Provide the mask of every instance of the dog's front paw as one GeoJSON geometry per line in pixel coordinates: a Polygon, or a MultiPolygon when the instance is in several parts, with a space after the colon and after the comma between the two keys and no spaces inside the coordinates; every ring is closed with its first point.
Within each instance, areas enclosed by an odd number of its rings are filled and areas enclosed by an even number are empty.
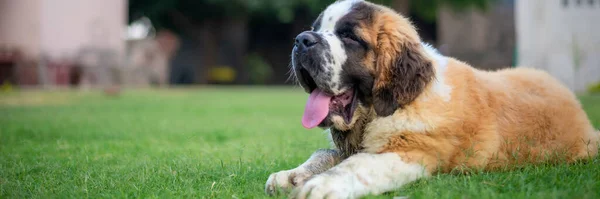
{"type": "Polygon", "coordinates": [[[292,170],[286,170],[271,174],[268,179],[265,186],[265,192],[269,195],[273,195],[279,191],[287,191],[297,186],[304,184],[304,181],[313,174],[308,172],[301,169],[294,169],[292,170]]]}
{"type": "Polygon", "coordinates": [[[353,182],[350,176],[338,175],[318,175],[309,180],[303,185],[298,187],[293,191],[292,196],[293,198],[302,199],[316,199],[329,198],[333,199],[342,198],[354,198],[354,192],[357,191],[353,189],[353,182]]]}

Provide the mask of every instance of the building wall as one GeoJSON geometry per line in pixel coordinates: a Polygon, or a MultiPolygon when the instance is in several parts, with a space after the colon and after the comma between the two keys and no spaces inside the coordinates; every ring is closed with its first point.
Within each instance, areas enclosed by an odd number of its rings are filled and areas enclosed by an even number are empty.
{"type": "Polygon", "coordinates": [[[20,49],[26,56],[34,57],[39,55],[41,38],[40,36],[41,24],[40,20],[41,16],[41,5],[39,0],[0,0],[0,46],[4,45],[20,49]]]}
{"type": "Polygon", "coordinates": [[[518,54],[518,65],[533,67],[545,70],[562,81],[571,89],[579,92],[584,91],[591,84],[600,82],[600,28],[598,20],[600,16],[600,1],[589,1],[567,0],[556,1],[540,0],[521,0],[517,2],[516,11],[518,54]]]}
{"type": "Polygon", "coordinates": [[[514,61],[515,41],[514,4],[514,0],[500,0],[491,5],[488,10],[469,9],[461,12],[445,7],[440,10],[438,14],[438,46],[444,54],[455,57],[471,64],[478,68],[487,69],[493,69],[504,68],[512,66],[514,61]]]}
{"type": "Polygon", "coordinates": [[[9,0],[0,0],[0,45],[9,45],[18,47],[29,55],[36,57],[41,54],[48,55],[52,57],[73,56],[80,49],[84,47],[105,48],[112,49],[122,56],[125,48],[125,33],[127,22],[127,0],[9,0]]]}
{"type": "Polygon", "coordinates": [[[125,33],[127,22],[127,0],[42,0],[41,13],[41,47],[42,51],[53,57],[58,56],[71,56],[82,48],[87,47],[100,48],[114,50],[117,54],[122,55],[125,48],[125,33]]]}

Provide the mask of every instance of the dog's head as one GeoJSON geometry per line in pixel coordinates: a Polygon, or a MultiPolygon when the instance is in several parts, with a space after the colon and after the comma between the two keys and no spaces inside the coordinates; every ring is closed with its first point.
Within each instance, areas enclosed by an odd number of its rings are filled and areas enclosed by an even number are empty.
{"type": "Polygon", "coordinates": [[[399,109],[411,103],[425,88],[434,76],[434,71],[431,60],[426,54],[419,37],[411,22],[389,8],[360,0],[339,0],[327,7],[319,16],[314,23],[311,30],[300,33],[296,38],[292,54],[292,64],[294,73],[301,86],[310,94],[302,121],[306,128],[333,126],[339,129],[343,130],[352,128],[355,122],[366,117],[373,117],[366,113],[374,112],[376,116],[381,117],[389,116],[399,109]]]}

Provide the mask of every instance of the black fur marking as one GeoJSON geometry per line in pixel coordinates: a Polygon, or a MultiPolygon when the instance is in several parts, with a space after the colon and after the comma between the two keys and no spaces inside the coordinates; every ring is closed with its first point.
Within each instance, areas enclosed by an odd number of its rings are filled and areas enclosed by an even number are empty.
{"type": "Polygon", "coordinates": [[[367,117],[363,117],[355,123],[354,127],[350,130],[344,131],[333,128],[330,129],[331,136],[333,141],[340,153],[342,159],[346,158],[357,153],[361,152],[364,148],[362,145],[366,125],[372,121],[367,117]]]}
{"type": "Polygon", "coordinates": [[[431,61],[427,59],[419,50],[421,48],[420,44],[411,43],[405,44],[400,54],[389,68],[390,71],[386,72],[387,77],[383,87],[374,90],[373,95],[373,103],[376,113],[380,116],[388,116],[392,114],[398,109],[403,107],[413,102],[424,90],[434,77],[434,70],[431,61]]]}

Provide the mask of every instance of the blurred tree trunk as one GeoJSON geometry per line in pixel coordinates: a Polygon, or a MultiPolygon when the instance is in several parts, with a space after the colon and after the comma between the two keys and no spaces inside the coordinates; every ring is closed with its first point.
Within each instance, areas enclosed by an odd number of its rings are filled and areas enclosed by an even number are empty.
{"type": "Polygon", "coordinates": [[[410,6],[411,0],[394,0],[392,3],[391,7],[398,12],[405,16],[409,16],[410,14],[410,6]]]}
{"type": "Polygon", "coordinates": [[[222,23],[218,20],[211,19],[207,19],[202,22],[200,35],[201,45],[201,51],[199,56],[203,58],[202,62],[202,66],[197,66],[199,67],[196,71],[196,75],[197,79],[202,81],[197,81],[196,83],[204,84],[209,83],[209,72],[212,67],[218,64],[218,57],[219,53],[218,51],[219,45],[218,45],[221,26],[222,23]]]}
{"type": "Polygon", "coordinates": [[[247,53],[248,33],[248,16],[240,16],[229,18],[213,19],[206,19],[198,23],[192,21],[180,13],[174,12],[171,13],[172,21],[182,30],[182,34],[187,35],[194,43],[198,44],[200,48],[195,52],[196,56],[199,61],[192,63],[194,68],[194,74],[195,83],[205,84],[210,82],[209,71],[216,66],[225,66],[230,67],[237,73],[233,83],[240,84],[248,83],[249,76],[245,61],[247,53]]]}
{"type": "Polygon", "coordinates": [[[171,72],[171,83],[181,83],[183,77],[185,83],[206,83],[206,76],[204,75],[207,67],[206,67],[205,63],[207,59],[203,52],[205,48],[205,31],[204,24],[199,25],[195,22],[191,20],[182,13],[177,11],[171,11],[169,14],[172,23],[181,31],[179,34],[182,39],[180,48],[178,50],[172,61],[171,72]]]}
{"type": "Polygon", "coordinates": [[[222,24],[222,28],[217,29],[221,31],[219,35],[222,37],[219,42],[219,65],[231,67],[235,70],[236,76],[233,83],[240,84],[245,84],[249,82],[249,76],[245,61],[248,45],[247,47],[248,39],[248,16],[236,16],[238,17],[225,19],[222,24]]]}

